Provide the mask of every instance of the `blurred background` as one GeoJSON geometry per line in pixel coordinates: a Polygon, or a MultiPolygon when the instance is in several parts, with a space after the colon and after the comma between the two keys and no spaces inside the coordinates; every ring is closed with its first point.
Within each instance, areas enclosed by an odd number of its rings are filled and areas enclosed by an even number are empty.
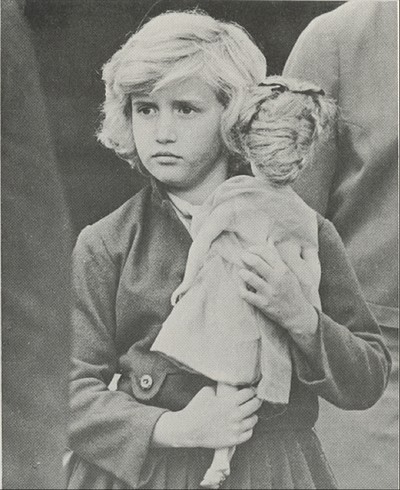
{"type": "Polygon", "coordinates": [[[143,185],[143,178],[131,171],[128,165],[98,143],[94,135],[99,123],[100,108],[104,95],[104,87],[101,78],[101,67],[124,42],[146,17],[156,15],[166,10],[192,8],[198,6],[214,16],[235,21],[244,26],[251,34],[266,55],[269,75],[280,73],[293,45],[301,32],[314,17],[337,7],[344,2],[332,1],[294,1],[210,0],[205,1],[179,0],[26,0],[20,2],[26,20],[33,33],[33,41],[39,67],[39,74],[49,118],[50,131],[54,142],[56,156],[66,191],[66,197],[71,217],[74,236],[86,225],[96,221],[119,206],[143,185]]]}

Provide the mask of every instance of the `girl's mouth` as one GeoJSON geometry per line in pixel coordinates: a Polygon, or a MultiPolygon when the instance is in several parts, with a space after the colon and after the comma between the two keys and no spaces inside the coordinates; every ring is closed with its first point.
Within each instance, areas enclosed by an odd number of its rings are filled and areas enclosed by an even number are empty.
{"type": "Polygon", "coordinates": [[[154,158],[165,157],[175,158],[176,159],[181,158],[181,157],[170,152],[158,152],[153,155],[154,158]]]}

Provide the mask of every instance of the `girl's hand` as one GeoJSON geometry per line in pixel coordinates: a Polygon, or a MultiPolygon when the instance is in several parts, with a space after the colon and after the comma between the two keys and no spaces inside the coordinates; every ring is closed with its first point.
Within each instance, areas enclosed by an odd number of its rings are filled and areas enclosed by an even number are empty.
{"type": "Polygon", "coordinates": [[[256,307],[272,320],[294,335],[315,334],[318,324],[318,316],[316,310],[306,298],[298,279],[282,259],[277,249],[271,240],[268,240],[265,246],[252,247],[242,255],[242,259],[247,268],[238,271],[243,281],[240,290],[241,296],[249,303],[256,307]]]}
{"type": "Polygon", "coordinates": [[[154,446],[163,447],[199,447],[216,449],[238,445],[250,439],[258,419],[255,413],[260,407],[262,402],[255,395],[255,390],[251,388],[244,388],[228,396],[216,395],[214,387],[203,387],[183,410],[176,412],[166,412],[159,419],[155,427],[152,441],[154,446]]]}

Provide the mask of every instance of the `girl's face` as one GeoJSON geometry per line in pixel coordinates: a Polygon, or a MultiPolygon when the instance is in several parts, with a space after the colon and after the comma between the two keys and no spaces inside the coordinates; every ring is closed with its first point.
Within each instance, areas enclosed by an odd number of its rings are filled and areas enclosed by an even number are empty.
{"type": "Polygon", "coordinates": [[[219,102],[214,92],[206,82],[199,78],[192,77],[165,87],[147,96],[132,96],[132,122],[133,134],[138,155],[145,168],[171,192],[194,204],[201,204],[210,193],[227,178],[228,160],[221,136],[221,118],[224,108],[219,102]]]}

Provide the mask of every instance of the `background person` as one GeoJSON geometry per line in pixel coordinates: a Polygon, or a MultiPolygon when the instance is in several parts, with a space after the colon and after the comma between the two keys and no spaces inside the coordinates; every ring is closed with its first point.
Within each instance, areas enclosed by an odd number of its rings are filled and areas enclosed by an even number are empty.
{"type": "Polygon", "coordinates": [[[393,359],[393,367],[389,385],[382,399],[371,409],[362,413],[343,413],[324,403],[318,430],[339,481],[346,488],[398,488],[398,176],[397,171],[398,159],[397,14],[397,2],[357,1],[353,0],[331,12],[314,19],[299,38],[285,66],[284,74],[312,81],[320,85],[337,101],[341,111],[336,138],[328,148],[321,148],[315,154],[315,163],[308,166],[294,187],[306,202],[334,223],[345,245],[347,253],[356,272],[369,307],[380,325],[393,359]]]}
{"type": "Polygon", "coordinates": [[[3,0],[2,5],[2,160],[1,164],[2,292],[2,442],[3,488],[65,488],[65,476],[62,470],[62,458],[66,445],[66,429],[68,405],[67,384],[69,371],[70,307],[70,273],[72,242],[70,223],[49,129],[47,116],[29,31],[15,1],[3,0]]]}

